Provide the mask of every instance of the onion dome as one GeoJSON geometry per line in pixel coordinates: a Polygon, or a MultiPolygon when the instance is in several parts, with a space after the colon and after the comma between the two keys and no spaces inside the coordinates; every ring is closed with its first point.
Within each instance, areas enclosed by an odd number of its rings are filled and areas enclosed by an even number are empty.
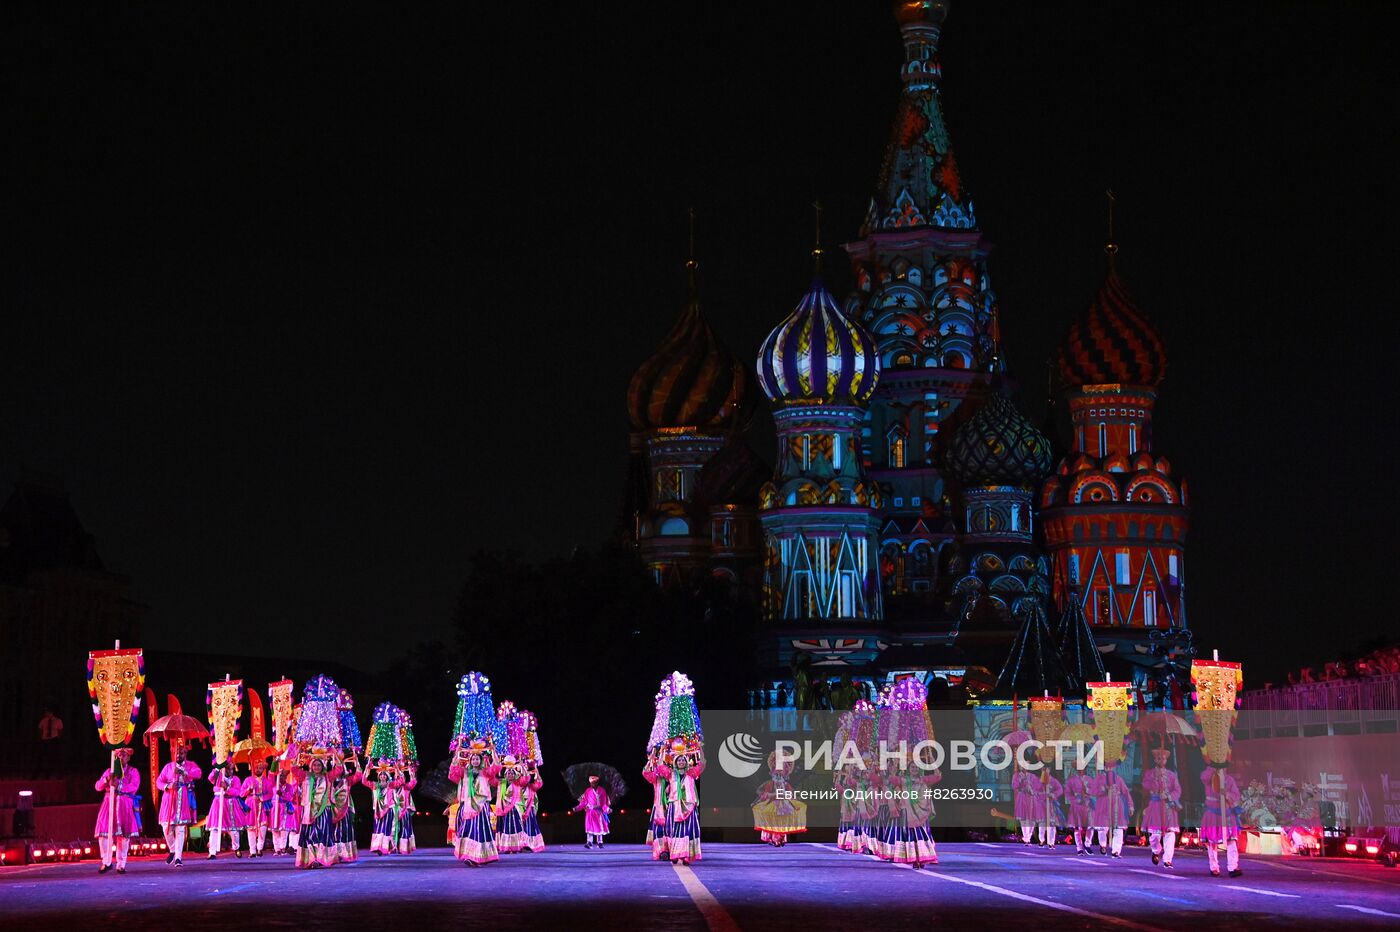
{"type": "Polygon", "coordinates": [[[763,343],[758,359],[759,384],[773,402],[815,402],[864,405],[873,394],[879,377],[879,361],[874,340],[860,324],[844,315],[818,277],[791,314],[770,333],[763,343]]]}
{"type": "Polygon", "coordinates": [[[950,471],[963,484],[969,486],[1003,485],[1034,487],[1053,470],[1053,460],[1049,441],[1021,414],[1010,400],[998,394],[992,394],[975,415],[962,425],[953,436],[947,459],[950,471]]]}
{"type": "Polygon", "coordinates": [[[698,299],[693,292],[689,304],[659,348],[634,374],[628,389],[629,414],[634,430],[647,430],[685,427],[723,429],[732,425],[738,412],[752,396],[753,385],[746,368],[718,339],[701,310],[698,299]]]}
{"type": "Polygon", "coordinates": [[[1135,304],[1111,265],[1106,278],[1090,307],[1073,323],[1059,351],[1059,371],[1064,382],[1073,386],[1114,383],[1150,387],[1158,385],[1166,372],[1166,353],[1160,334],[1144,313],[1135,304]]]}

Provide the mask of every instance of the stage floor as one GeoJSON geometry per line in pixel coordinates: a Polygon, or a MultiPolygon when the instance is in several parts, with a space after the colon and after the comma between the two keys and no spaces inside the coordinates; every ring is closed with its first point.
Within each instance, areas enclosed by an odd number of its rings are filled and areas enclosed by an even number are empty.
{"type": "Polygon", "coordinates": [[[1361,861],[1247,858],[1243,878],[1211,878],[1201,852],[1178,853],[1175,872],[1152,867],[1145,849],[1128,849],[1120,862],[1104,857],[1078,858],[1065,846],[1050,852],[1018,845],[940,845],[941,864],[920,873],[819,845],[795,844],[776,850],[764,845],[706,844],[704,860],[689,869],[653,862],[641,845],[611,845],[597,852],[572,844],[474,869],[457,863],[446,849],[423,850],[408,856],[364,857],[356,864],[298,872],[287,858],[209,860],[192,854],[178,870],[159,860],[131,861],[127,875],[97,875],[95,863],[0,868],[0,914],[11,928],[30,930],[57,928],[174,929],[281,927],[401,928],[410,919],[425,928],[519,929],[559,923],[565,931],[610,926],[617,932],[654,930],[927,929],[931,924],[1009,919],[1035,929],[1238,929],[1260,925],[1298,929],[1400,926],[1400,871],[1361,861]]]}

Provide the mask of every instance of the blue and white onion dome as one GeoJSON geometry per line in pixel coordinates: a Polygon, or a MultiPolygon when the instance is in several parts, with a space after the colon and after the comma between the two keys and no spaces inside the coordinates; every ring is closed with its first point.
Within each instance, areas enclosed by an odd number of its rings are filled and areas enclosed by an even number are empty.
{"type": "Polygon", "coordinates": [[[875,341],[862,326],[844,315],[819,278],[815,280],[793,312],[768,335],[761,348],[757,365],[760,385],[771,400],[781,403],[816,403],[865,405],[873,394],[879,378],[880,368],[875,341]]]}

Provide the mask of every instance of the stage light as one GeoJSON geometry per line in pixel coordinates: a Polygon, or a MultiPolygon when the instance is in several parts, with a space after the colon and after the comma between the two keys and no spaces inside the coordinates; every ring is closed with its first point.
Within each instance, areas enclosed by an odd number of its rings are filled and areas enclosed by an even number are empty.
{"type": "Polygon", "coordinates": [[[18,838],[32,838],[34,834],[33,791],[28,789],[18,790],[18,796],[15,813],[13,819],[13,835],[18,838]]]}
{"type": "Polygon", "coordinates": [[[1344,845],[1345,850],[1349,853],[1355,853],[1358,849],[1357,843],[1348,841],[1344,845]]]}
{"type": "Polygon", "coordinates": [[[1378,854],[1380,850],[1379,845],[1367,844],[1366,847],[1366,853],[1373,856],[1378,854]]]}

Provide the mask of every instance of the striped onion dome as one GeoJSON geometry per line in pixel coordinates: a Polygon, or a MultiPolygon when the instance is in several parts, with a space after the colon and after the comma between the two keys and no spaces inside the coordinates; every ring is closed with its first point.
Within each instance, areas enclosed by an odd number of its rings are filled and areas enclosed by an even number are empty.
{"type": "Polygon", "coordinates": [[[775,402],[792,401],[865,404],[872,395],[878,382],[880,367],[874,340],[860,324],[848,318],[841,312],[832,296],[817,278],[792,313],[769,334],[762,346],[758,359],[759,382],[765,393],[775,402]]]}
{"type": "Polygon", "coordinates": [[[698,299],[693,293],[689,304],[660,346],[633,376],[628,389],[628,407],[633,429],[644,430],[685,427],[696,428],[727,428],[733,423],[737,413],[752,396],[753,385],[746,368],[718,339],[701,310],[698,299]]]}
{"type": "Polygon", "coordinates": [[[1038,485],[1054,469],[1050,442],[1025,418],[1010,400],[999,394],[993,394],[986,399],[981,408],[954,433],[947,456],[950,472],[966,486],[1008,485],[1030,488],[1038,485]]]}
{"type": "Polygon", "coordinates": [[[1058,366],[1061,377],[1070,386],[1114,383],[1153,387],[1160,383],[1166,371],[1166,354],[1159,332],[1143,312],[1135,305],[1115,270],[1111,267],[1097,295],[1086,311],[1073,323],[1059,350],[1058,366]]]}

